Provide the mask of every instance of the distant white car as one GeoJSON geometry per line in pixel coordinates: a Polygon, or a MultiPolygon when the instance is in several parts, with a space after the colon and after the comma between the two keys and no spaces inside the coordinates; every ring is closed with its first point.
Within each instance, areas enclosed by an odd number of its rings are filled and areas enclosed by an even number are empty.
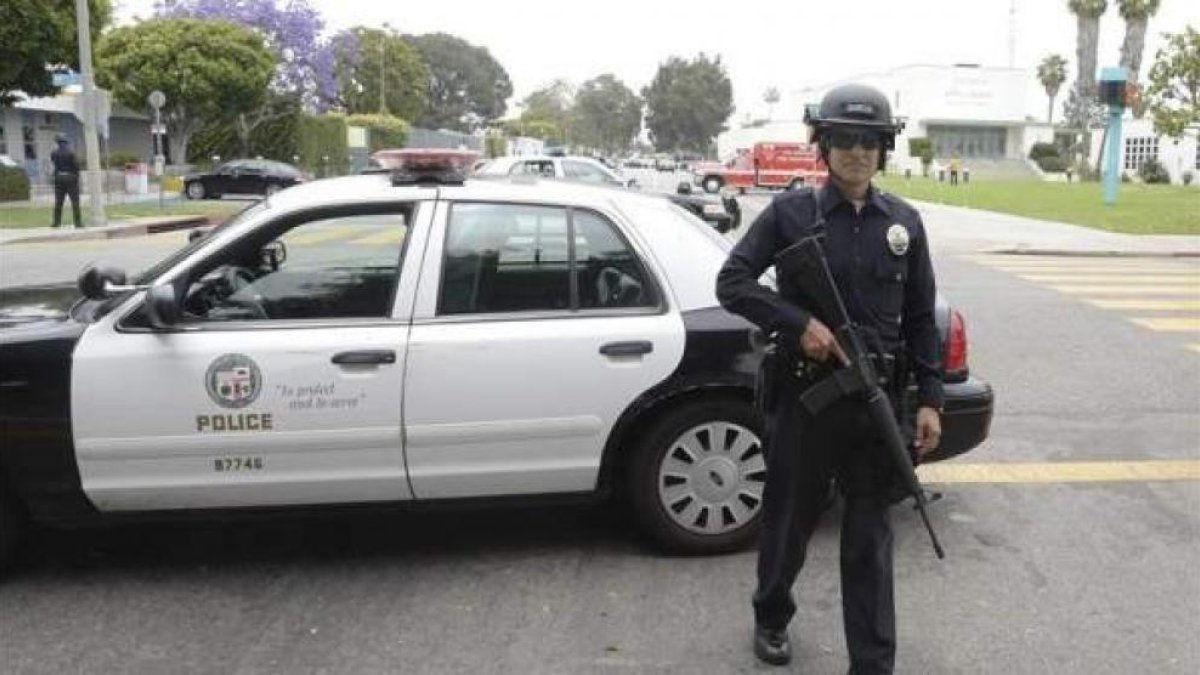
{"type": "Polygon", "coordinates": [[[519,176],[523,175],[539,177],[564,179],[587,183],[620,186],[634,188],[638,186],[636,179],[623,177],[593,158],[575,156],[512,156],[496,158],[476,169],[476,174],[483,176],[519,176]]]}

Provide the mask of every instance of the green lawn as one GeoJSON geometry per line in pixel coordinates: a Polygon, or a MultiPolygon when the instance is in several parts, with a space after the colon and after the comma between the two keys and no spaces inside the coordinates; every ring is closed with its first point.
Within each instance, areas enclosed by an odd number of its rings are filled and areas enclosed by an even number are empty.
{"type": "Polygon", "coordinates": [[[1132,184],[1122,184],[1119,188],[1116,205],[1109,207],[1103,203],[1102,185],[1097,183],[1072,184],[1036,181],[975,181],[954,186],[931,179],[887,177],[877,181],[884,189],[907,198],[1082,225],[1099,229],[1134,234],[1200,234],[1200,189],[1178,186],[1132,184]]]}
{"type": "MultiPolygon", "coordinates": [[[[105,209],[109,222],[123,219],[162,215],[204,215],[224,218],[243,209],[251,203],[246,201],[191,201],[167,200],[161,209],[157,201],[128,204],[111,205],[105,209]]],[[[24,228],[47,227],[51,224],[53,215],[53,205],[21,206],[7,206],[0,203],[0,228],[24,228]]],[[[69,206],[64,204],[63,225],[70,227],[73,223],[69,206]]],[[[88,205],[85,200],[81,205],[85,223],[91,222],[88,205]]]]}

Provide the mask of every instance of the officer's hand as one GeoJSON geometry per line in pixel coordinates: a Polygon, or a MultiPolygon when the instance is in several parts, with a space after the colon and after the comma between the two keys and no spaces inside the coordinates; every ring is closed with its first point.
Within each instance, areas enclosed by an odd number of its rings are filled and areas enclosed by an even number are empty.
{"type": "Polygon", "coordinates": [[[916,421],[916,441],[919,454],[923,457],[937,448],[940,441],[941,433],[940,415],[936,409],[928,406],[919,408],[916,421]]]}
{"type": "Polygon", "coordinates": [[[843,365],[849,365],[849,360],[831,331],[820,321],[814,317],[810,317],[800,341],[803,352],[809,359],[820,362],[826,361],[830,355],[836,356],[843,365]]]}

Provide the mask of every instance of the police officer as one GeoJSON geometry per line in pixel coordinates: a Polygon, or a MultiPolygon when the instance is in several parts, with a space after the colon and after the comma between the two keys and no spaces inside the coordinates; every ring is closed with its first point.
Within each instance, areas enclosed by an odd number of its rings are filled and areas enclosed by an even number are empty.
{"type": "Polygon", "coordinates": [[[794,190],[775,197],[732,251],[717,280],[717,294],[723,306],[760,326],[781,348],[786,375],[775,379],[765,403],[767,472],[754,608],[754,651],[761,660],[781,666],[791,659],[787,626],[796,610],[790,589],[805,560],[806,547],[835,481],[845,499],[840,556],[844,627],[853,674],[891,673],[894,667],[895,637],[892,556],[893,538],[888,511],[897,491],[897,475],[859,400],[844,399],[811,416],[799,405],[798,397],[818,376],[847,361],[830,328],[810,313],[804,290],[781,275],[777,292],[757,282],[779,252],[815,231],[824,231],[824,250],[851,319],[871,338],[877,367],[889,381],[894,405],[910,368],[919,386],[914,434],[918,454],[935,449],[939,440],[942,397],[938,332],[934,320],[935,284],[926,234],[918,213],[903,200],[874,188],[870,180],[883,165],[902,125],[892,119],[887,97],[871,87],[845,84],[830,91],[807,121],[829,171],[829,182],[819,190],[794,190]]]}
{"type": "Polygon", "coordinates": [[[72,207],[75,227],[80,228],[82,224],[79,200],[80,190],[80,183],[79,179],[80,169],[75,153],[69,147],[68,140],[65,135],[59,134],[56,139],[58,148],[51,153],[51,161],[53,165],[53,177],[55,192],[55,199],[53,223],[52,227],[56,228],[61,225],[62,211],[64,198],[70,197],[72,207]]]}

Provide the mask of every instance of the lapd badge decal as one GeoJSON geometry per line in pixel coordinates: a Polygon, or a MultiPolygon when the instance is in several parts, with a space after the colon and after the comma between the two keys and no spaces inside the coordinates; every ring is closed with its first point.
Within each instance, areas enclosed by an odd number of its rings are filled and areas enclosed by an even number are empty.
{"type": "Polygon", "coordinates": [[[239,354],[226,354],[216,359],[208,368],[205,378],[207,392],[213,402],[224,408],[243,408],[254,402],[261,391],[262,377],[257,364],[247,356],[239,354]]]}
{"type": "Polygon", "coordinates": [[[907,229],[903,226],[897,223],[890,226],[887,232],[886,236],[891,252],[898,256],[902,256],[906,254],[909,248],[910,240],[907,229]]]}

